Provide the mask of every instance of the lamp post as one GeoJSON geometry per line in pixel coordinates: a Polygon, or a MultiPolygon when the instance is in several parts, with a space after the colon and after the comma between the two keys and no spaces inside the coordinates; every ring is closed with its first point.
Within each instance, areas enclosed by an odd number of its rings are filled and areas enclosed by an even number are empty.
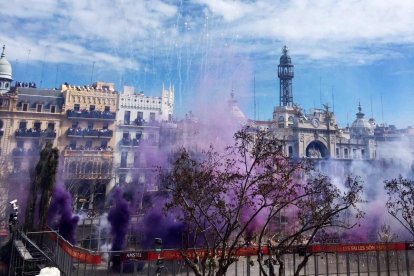
{"type": "Polygon", "coordinates": [[[162,258],[160,256],[161,250],[162,252],[163,242],[161,238],[155,238],[154,240],[155,246],[155,250],[157,253],[157,260],[156,265],[157,263],[156,276],[157,276],[161,275],[161,271],[165,268],[164,266],[164,262],[162,258]]]}
{"type": "Polygon", "coordinates": [[[9,218],[9,230],[12,235],[16,229],[17,224],[18,226],[18,219],[19,207],[17,203],[17,199],[16,199],[9,202],[11,204],[13,211],[10,213],[9,218]]]}

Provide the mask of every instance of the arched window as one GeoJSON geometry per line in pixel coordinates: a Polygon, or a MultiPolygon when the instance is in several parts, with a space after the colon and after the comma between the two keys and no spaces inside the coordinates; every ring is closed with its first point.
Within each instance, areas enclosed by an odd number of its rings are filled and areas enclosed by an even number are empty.
{"type": "Polygon", "coordinates": [[[93,162],[89,161],[88,161],[85,166],[84,169],[85,169],[85,173],[92,173],[93,171],[93,162]]]}
{"type": "Polygon", "coordinates": [[[294,124],[294,120],[293,116],[289,116],[288,119],[288,126],[292,126],[294,124]]]}
{"type": "Polygon", "coordinates": [[[102,167],[102,173],[109,173],[110,167],[110,166],[109,162],[103,162],[102,167]]]}
{"type": "Polygon", "coordinates": [[[76,173],[76,162],[72,161],[74,162],[70,162],[69,164],[69,168],[68,169],[69,173],[76,173]]]}

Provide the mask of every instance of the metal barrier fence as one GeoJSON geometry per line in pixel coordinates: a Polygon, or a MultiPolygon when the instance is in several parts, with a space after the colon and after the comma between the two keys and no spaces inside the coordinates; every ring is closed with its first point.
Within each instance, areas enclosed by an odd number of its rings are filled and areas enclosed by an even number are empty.
{"type": "MultiPolygon", "coordinates": [[[[109,276],[122,275],[194,275],[191,269],[185,265],[184,261],[178,258],[179,250],[145,251],[129,251],[123,252],[93,251],[71,245],[54,231],[24,234],[19,231],[14,237],[10,275],[33,275],[46,265],[57,266],[61,271],[61,275],[74,276],[84,276],[105,275],[109,276]],[[164,260],[162,267],[156,262],[159,257],[164,260]]],[[[414,276],[414,243],[370,243],[368,244],[353,244],[313,245],[309,249],[313,254],[305,267],[301,270],[300,275],[400,275],[414,276]]],[[[247,276],[257,276],[261,275],[256,258],[252,252],[256,252],[255,247],[245,251],[229,269],[226,275],[247,276]]],[[[283,256],[286,276],[294,275],[294,270],[303,258],[298,251],[283,256]]],[[[274,269],[278,271],[278,265],[274,269]]]]}

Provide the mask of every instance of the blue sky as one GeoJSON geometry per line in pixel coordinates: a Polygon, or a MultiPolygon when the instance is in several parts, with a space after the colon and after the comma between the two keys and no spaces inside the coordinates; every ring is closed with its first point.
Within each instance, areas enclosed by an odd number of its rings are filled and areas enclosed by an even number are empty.
{"type": "Polygon", "coordinates": [[[333,105],[341,127],[354,120],[359,100],[368,117],[373,115],[379,123],[395,124],[399,127],[414,126],[413,98],[414,76],[414,1],[400,0],[319,0],[260,0],[256,1],[238,0],[163,0],[140,1],[134,0],[10,0],[1,4],[0,43],[6,44],[6,54],[13,67],[14,80],[35,82],[43,87],[54,87],[65,81],[75,85],[84,85],[97,80],[114,82],[119,91],[123,85],[132,85],[150,95],[159,95],[163,83],[174,85],[176,93],[176,115],[181,118],[189,109],[195,113],[204,108],[208,109],[217,102],[227,100],[232,89],[244,112],[252,119],[254,115],[253,102],[254,78],[256,90],[256,119],[270,120],[274,106],[278,104],[279,87],[276,71],[282,46],[288,45],[295,68],[295,77],[293,81],[294,102],[306,109],[326,103],[333,105]]]}

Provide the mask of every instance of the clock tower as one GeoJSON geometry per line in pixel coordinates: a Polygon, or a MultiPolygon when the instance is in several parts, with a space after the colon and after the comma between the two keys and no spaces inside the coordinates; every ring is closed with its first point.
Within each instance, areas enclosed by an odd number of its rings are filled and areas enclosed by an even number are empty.
{"type": "Polygon", "coordinates": [[[280,63],[278,66],[278,76],[280,80],[280,106],[293,106],[292,82],[294,75],[294,67],[288,54],[288,49],[285,45],[282,50],[282,55],[280,58],[280,63]]]}

